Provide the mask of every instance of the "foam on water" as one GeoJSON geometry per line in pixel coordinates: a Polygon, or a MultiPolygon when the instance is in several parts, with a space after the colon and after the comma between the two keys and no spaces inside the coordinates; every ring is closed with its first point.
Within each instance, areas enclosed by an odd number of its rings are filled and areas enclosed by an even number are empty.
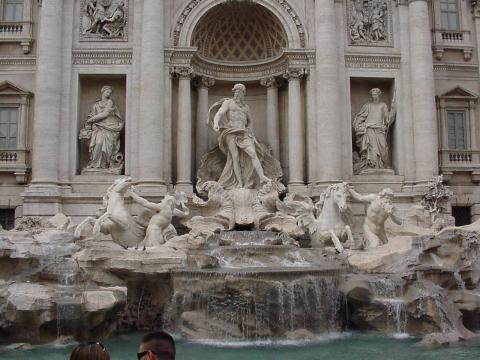
{"type": "Polygon", "coordinates": [[[352,336],[352,333],[348,332],[334,332],[330,333],[325,333],[320,335],[316,335],[311,339],[299,340],[277,339],[254,340],[250,341],[244,340],[240,340],[236,341],[228,340],[202,339],[193,341],[189,341],[190,343],[218,347],[236,348],[253,347],[270,347],[293,346],[301,346],[318,344],[347,338],[352,336]]]}

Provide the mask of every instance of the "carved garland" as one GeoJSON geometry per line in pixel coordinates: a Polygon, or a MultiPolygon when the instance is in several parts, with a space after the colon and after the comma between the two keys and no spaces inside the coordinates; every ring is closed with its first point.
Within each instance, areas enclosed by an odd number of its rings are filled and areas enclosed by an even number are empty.
{"type": "MultiPolygon", "coordinates": [[[[295,25],[297,29],[300,41],[301,47],[305,48],[306,43],[305,36],[305,30],[303,25],[298,15],[295,11],[289,4],[286,0],[273,0],[276,2],[286,11],[291,18],[295,25]]],[[[177,21],[175,26],[173,35],[174,41],[174,46],[178,46],[179,39],[181,31],[188,17],[194,8],[200,3],[205,0],[191,0],[184,9],[180,17],[177,21]]]]}

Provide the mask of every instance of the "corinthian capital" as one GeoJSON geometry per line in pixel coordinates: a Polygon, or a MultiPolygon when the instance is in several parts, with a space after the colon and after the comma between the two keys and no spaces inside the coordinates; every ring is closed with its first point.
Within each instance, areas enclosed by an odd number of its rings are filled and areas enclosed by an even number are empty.
{"type": "Polygon", "coordinates": [[[307,70],[304,68],[290,68],[284,73],[283,77],[288,80],[296,79],[300,79],[308,74],[307,70]]]}
{"type": "Polygon", "coordinates": [[[261,85],[269,88],[270,87],[277,87],[281,86],[281,81],[277,78],[273,76],[271,77],[269,77],[261,79],[260,82],[261,85]]]}
{"type": "Polygon", "coordinates": [[[203,76],[195,78],[194,84],[196,87],[203,88],[207,88],[212,87],[215,83],[215,79],[208,77],[203,76]]]}
{"type": "Polygon", "coordinates": [[[191,79],[193,76],[194,72],[193,67],[189,66],[179,66],[174,68],[174,73],[182,79],[191,79]]]}

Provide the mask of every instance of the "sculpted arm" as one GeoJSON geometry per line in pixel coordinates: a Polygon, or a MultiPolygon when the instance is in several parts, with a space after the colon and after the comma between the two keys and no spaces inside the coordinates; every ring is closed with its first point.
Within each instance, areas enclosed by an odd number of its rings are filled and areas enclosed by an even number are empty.
{"type": "Polygon", "coordinates": [[[141,197],[132,191],[130,193],[133,201],[146,208],[150,209],[154,211],[158,211],[161,210],[161,206],[158,204],[150,202],[147,200],[141,197]]]}
{"type": "Polygon", "coordinates": [[[349,189],[349,191],[352,197],[353,198],[358,201],[362,202],[369,203],[375,200],[377,195],[373,194],[365,194],[363,195],[358,193],[354,190],[353,189],[349,189]]]}
{"type": "Polygon", "coordinates": [[[175,208],[173,212],[173,215],[177,217],[185,217],[189,215],[190,211],[186,206],[183,206],[183,211],[179,209],[175,208]]]}
{"type": "MultiPolygon", "coordinates": [[[[112,114],[115,110],[115,109],[112,102],[110,102],[102,111],[92,116],[89,116],[87,122],[92,123],[100,121],[106,118],[112,114]]],[[[92,113],[94,112],[92,109],[92,113]]]]}
{"type": "Polygon", "coordinates": [[[218,132],[219,128],[220,121],[224,115],[228,112],[229,108],[229,101],[227,100],[225,101],[224,101],[220,108],[214,117],[213,124],[214,130],[218,132]]]}

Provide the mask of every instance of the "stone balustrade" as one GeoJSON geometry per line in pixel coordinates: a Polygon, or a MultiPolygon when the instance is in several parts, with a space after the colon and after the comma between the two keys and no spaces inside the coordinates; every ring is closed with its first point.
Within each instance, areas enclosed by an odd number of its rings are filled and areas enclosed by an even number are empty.
{"type": "Polygon", "coordinates": [[[33,40],[33,24],[31,21],[13,22],[8,22],[2,21],[0,24],[0,42],[19,42],[22,47],[23,53],[27,54],[30,52],[33,40]]]}
{"type": "Polygon", "coordinates": [[[10,150],[0,150],[0,173],[4,172],[13,173],[15,174],[17,182],[20,183],[26,183],[28,174],[29,174],[31,166],[30,167],[29,150],[19,149],[12,149],[10,150]]]}
{"type": "Polygon", "coordinates": [[[437,59],[442,60],[445,49],[458,50],[462,50],[464,55],[464,59],[467,61],[471,59],[473,48],[470,31],[462,30],[435,30],[433,38],[434,51],[437,59]]]}

